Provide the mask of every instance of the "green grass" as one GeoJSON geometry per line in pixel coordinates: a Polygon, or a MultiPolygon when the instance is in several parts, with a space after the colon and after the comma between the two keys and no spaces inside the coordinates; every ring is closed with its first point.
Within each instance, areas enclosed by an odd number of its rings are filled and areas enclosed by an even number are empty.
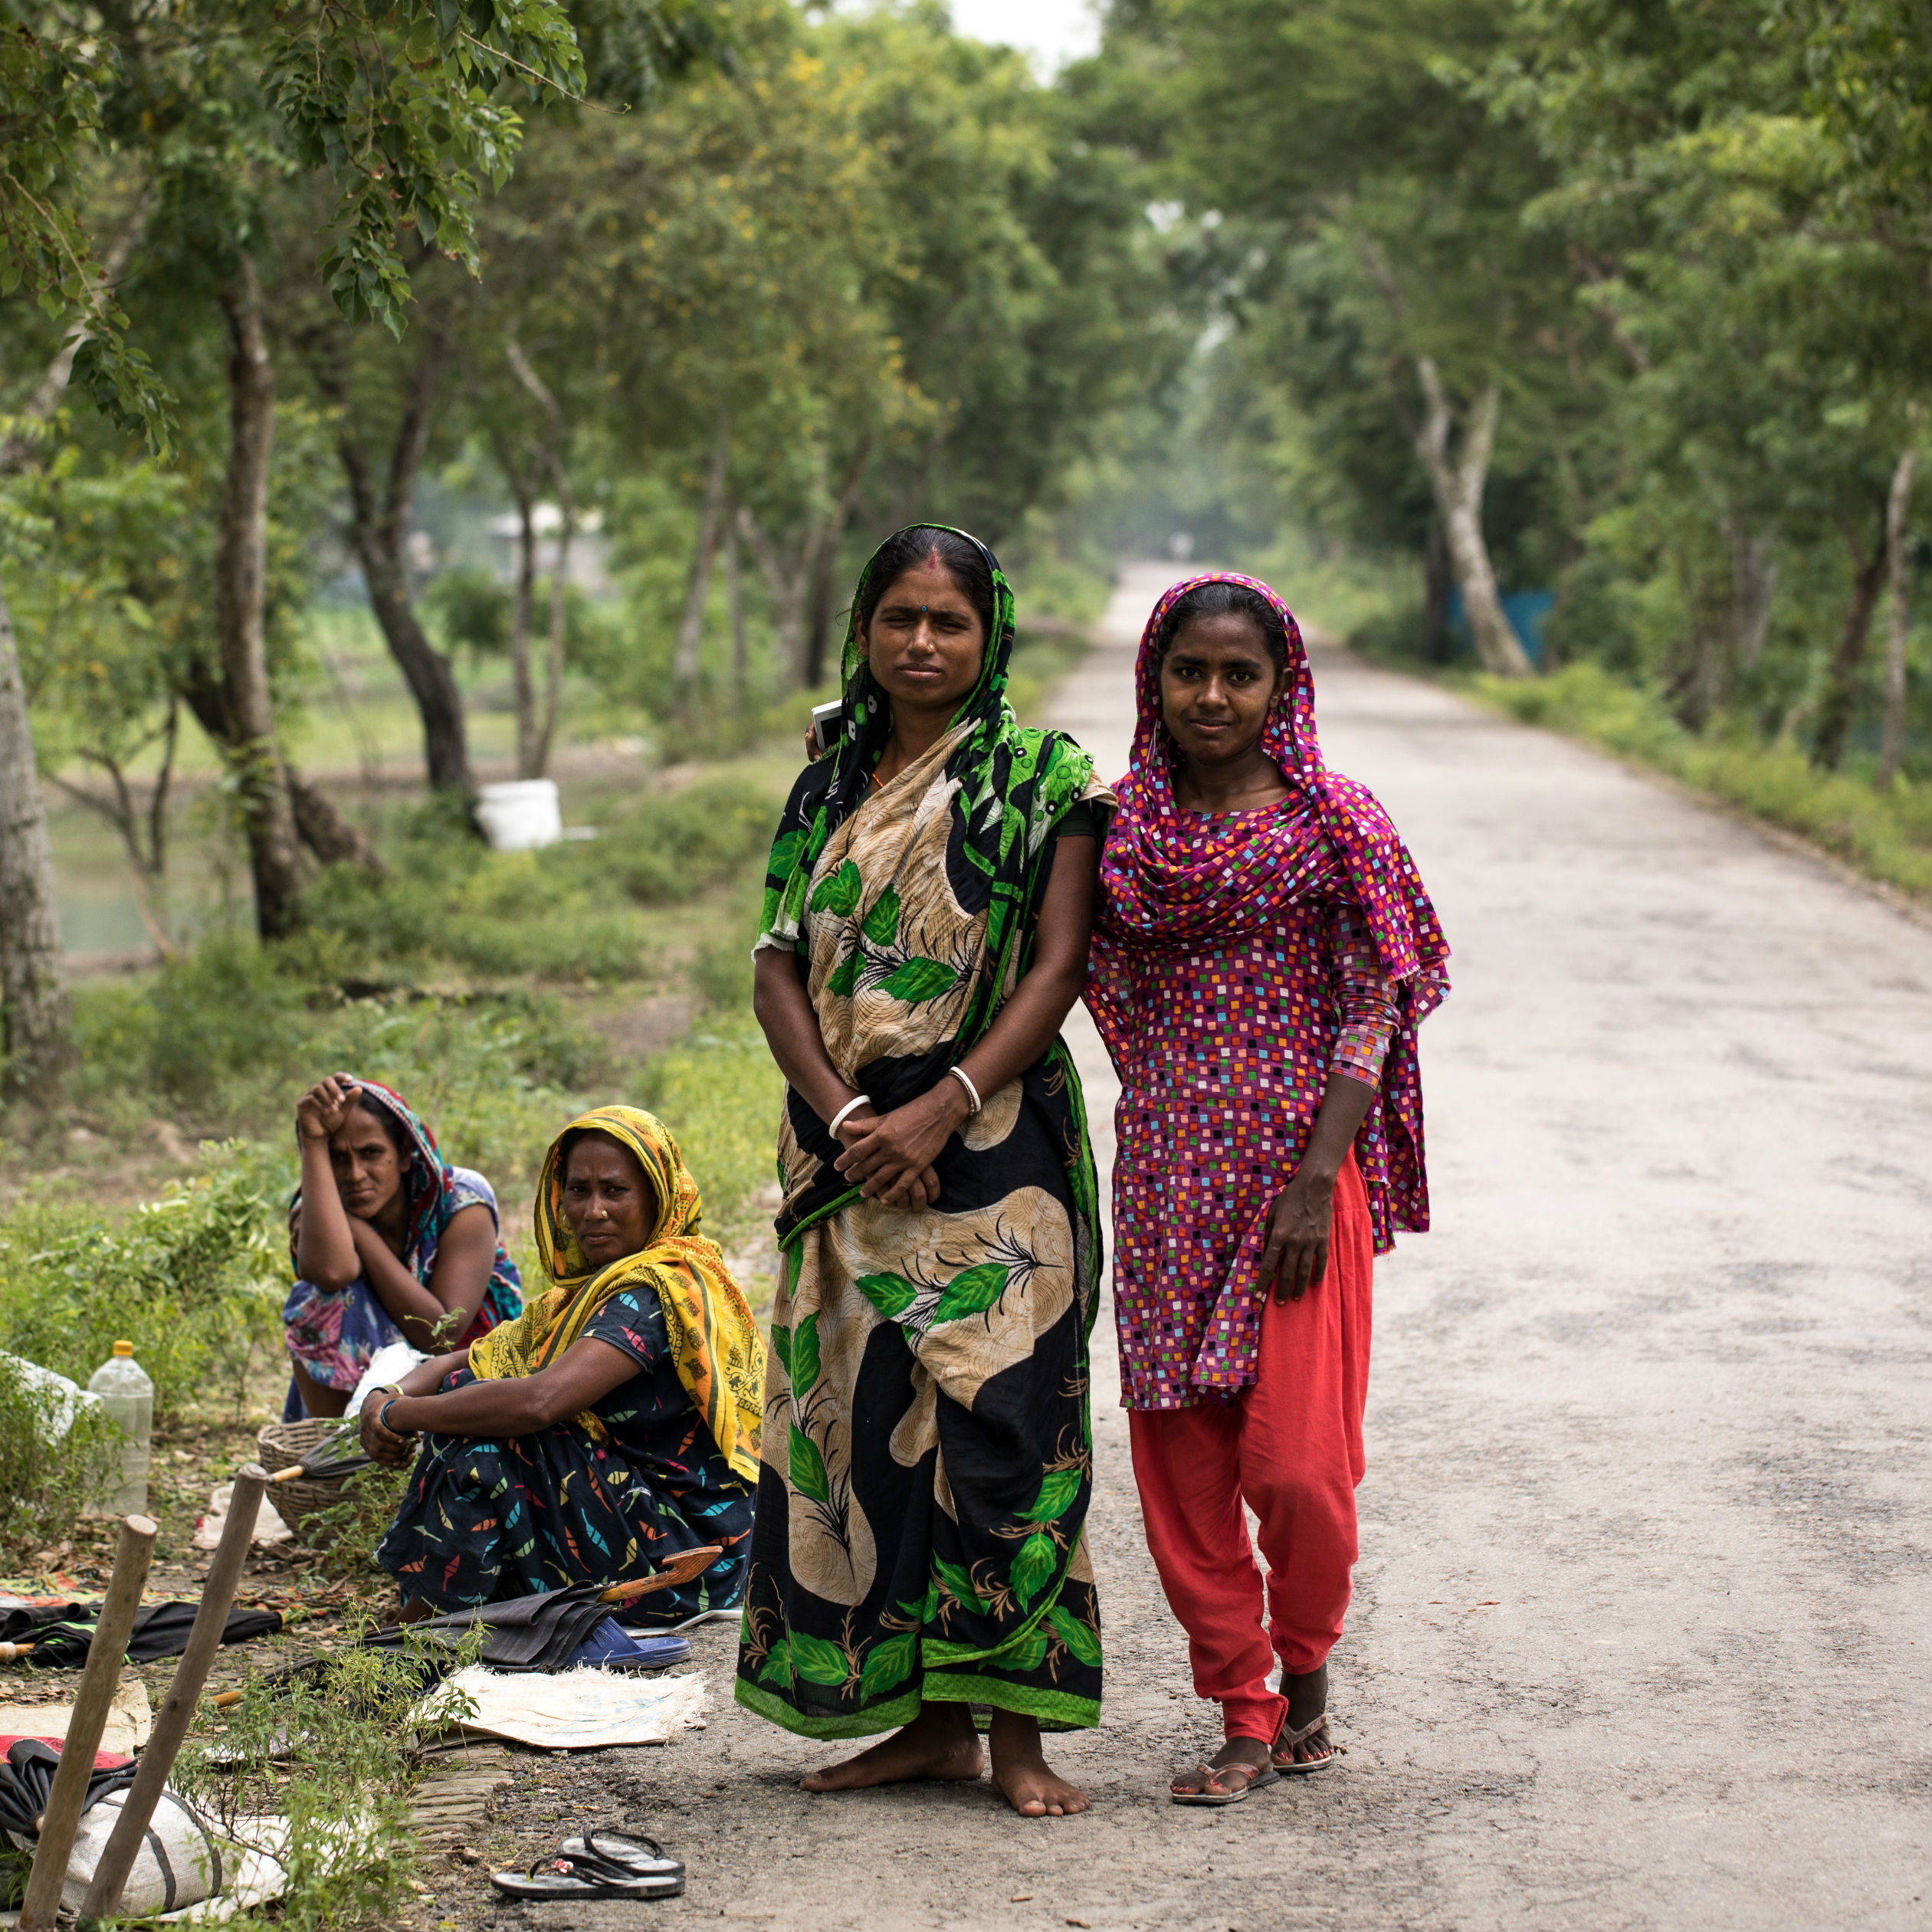
{"type": "Polygon", "coordinates": [[[684,1040],[656,1058],[645,1071],[641,1103],[666,1122],[678,1140],[687,1167],[698,1181],[707,1204],[705,1232],[729,1248],[769,1216],[756,1197],[776,1177],[775,1144],[785,1084],[746,1003],[743,1008],[708,1010],[684,1040]]]}
{"type": "Polygon", "coordinates": [[[1763,744],[1740,732],[1691,733],[1677,721],[1658,696],[1584,661],[1543,678],[1520,681],[1478,676],[1468,687],[1484,704],[1519,720],[1596,743],[1629,759],[1650,766],[1809,840],[1878,880],[1916,897],[1932,897],[1932,786],[1901,779],[1887,792],[1855,776],[1822,772],[1793,745],[1763,744]]]}

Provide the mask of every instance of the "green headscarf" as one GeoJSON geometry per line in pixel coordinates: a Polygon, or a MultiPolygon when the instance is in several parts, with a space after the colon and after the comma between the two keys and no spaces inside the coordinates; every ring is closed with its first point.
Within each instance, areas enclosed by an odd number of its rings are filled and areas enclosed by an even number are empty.
{"type": "MultiPolygon", "coordinates": [[[[1012,967],[1023,974],[1031,949],[1032,924],[1021,916],[1039,882],[1035,874],[1048,830],[1091,787],[1093,760],[1064,733],[1019,725],[1005,697],[1015,633],[1014,593],[992,551],[977,539],[950,526],[917,524],[907,529],[942,530],[964,538],[982,554],[994,587],[992,617],[978,680],[953,716],[952,728],[971,720],[974,727],[948,758],[946,775],[959,784],[953,801],[965,859],[986,879],[986,897],[976,904],[961,897],[968,912],[988,907],[986,956],[950,1056],[954,1061],[969,1051],[990,1025],[1012,967]]],[[[851,603],[841,656],[844,730],[837,746],[801,774],[782,815],[769,865],[760,926],[759,942],[797,946],[812,874],[832,833],[863,804],[891,730],[891,705],[858,645],[858,618],[883,543],[862,571],[851,603]]]]}
{"type": "MultiPolygon", "coordinates": [[[[991,551],[966,532],[954,531],[981,551],[993,584],[993,615],[978,681],[953,715],[950,730],[969,726],[946,759],[945,777],[954,784],[946,882],[962,912],[986,916],[983,942],[971,966],[973,982],[953,1035],[923,1055],[877,1063],[862,1071],[862,1083],[876,1106],[885,1111],[925,1091],[985,1036],[1008,989],[1028,970],[1055,826],[1077,802],[1103,789],[1095,784],[1092,759],[1064,733],[1018,724],[1005,697],[1015,631],[1013,592],[991,551]]],[[[759,943],[799,950],[804,926],[815,910],[848,914],[837,876],[811,884],[832,835],[864,804],[891,730],[891,700],[874,680],[858,644],[858,618],[881,552],[874,553],[855,591],[842,654],[845,730],[837,746],[800,774],[782,814],[768,870],[759,943]]],[[[1060,1129],[1077,1202],[1091,1207],[1094,1188],[1077,1080],[1063,1046],[1055,1042],[1060,1101],[1071,1109],[1060,1129]]],[[[858,1196],[827,1157],[818,1182],[804,1198],[788,1200],[776,1222],[781,1243],[858,1196]]],[[[799,1103],[791,1115],[803,1145],[825,1137],[825,1127],[799,1103]]],[[[914,960],[908,966],[944,973],[936,963],[914,960]]],[[[821,1154],[838,1151],[828,1139],[821,1154]]]]}

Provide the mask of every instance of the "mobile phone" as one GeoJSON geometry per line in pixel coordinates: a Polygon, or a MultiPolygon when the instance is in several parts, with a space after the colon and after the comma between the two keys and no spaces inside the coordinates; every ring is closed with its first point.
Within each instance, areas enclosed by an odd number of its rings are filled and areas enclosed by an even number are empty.
{"type": "Polygon", "coordinates": [[[844,701],[841,699],[813,707],[811,713],[812,723],[822,756],[833,748],[842,733],[841,720],[844,701]]]}

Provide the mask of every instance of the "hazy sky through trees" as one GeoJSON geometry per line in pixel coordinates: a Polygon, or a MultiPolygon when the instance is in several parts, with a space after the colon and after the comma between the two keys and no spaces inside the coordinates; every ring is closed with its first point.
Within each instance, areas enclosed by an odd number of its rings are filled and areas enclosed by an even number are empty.
{"type": "Polygon", "coordinates": [[[979,40],[1022,48],[1035,56],[1043,77],[1048,77],[1068,60],[1091,54],[1098,49],[1100,27],[1097,11],[1091,0],[952,0],[951,13],[956,31],[979,40]]]}

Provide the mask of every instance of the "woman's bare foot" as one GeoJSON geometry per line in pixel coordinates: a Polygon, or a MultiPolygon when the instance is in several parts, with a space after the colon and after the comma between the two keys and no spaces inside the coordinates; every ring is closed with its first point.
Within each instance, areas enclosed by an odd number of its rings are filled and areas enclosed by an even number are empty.
{"type": "Polygon", "coordinates": [[[1271,1768],[1268,1747],[1256,1740],[1241,1737],[1228,1740],[1214,1757],[1197,1770],[1178,1775],[1170,1783],[1170,1792],[1176,1795],[1197,1795],[1209,1788],[1200,1771],[1219,1772],[1225,1770],[1235,1775],[1212,1779],[1213,1788],[1218,1791],[1243,1790],[1271,1768]]]}
{"type": "Polygon", "coordinates": [[[984,1767],[983,1754],[966,1705],[952,1702],[923,1704],[919,1716],[891,1737],[848,1760],[813,1773],[801,1781],[802,1789],[820,1793],[865,1788],[896,1782],[922,1779],[967,1780],[979,1778],[984,1767]]]}
{"type": "Polygon", "coordinates": [[[1025,1817],[1071,1816],[1087,1810],[1091,1802],[1083,1792],[1054,1773],[1045,1759],[1036,1720],[997,1710],[993,1713],[989,1734],[993,1781],[1017,1812],[1025,1817]]]}

